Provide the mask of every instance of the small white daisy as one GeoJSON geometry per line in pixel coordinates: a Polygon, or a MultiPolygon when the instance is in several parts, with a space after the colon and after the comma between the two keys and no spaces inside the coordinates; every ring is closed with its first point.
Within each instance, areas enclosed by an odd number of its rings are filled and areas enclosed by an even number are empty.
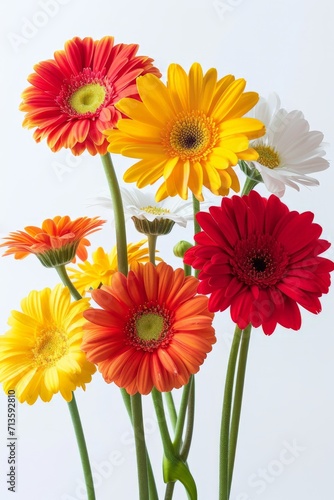
{"type": "Polygon", "coordinates": [[[280,100],[276,94],[272,94],[267,100],[262,98],[249,115],[262,121],[266,127],[266,134],[261,138],[251,142],[251,146],[260,154],[257,161],[251,163],[260,173],[264,183],[268,190],[280,197],[284,195],[286,185],[299,191],[299,184],[307,186],[314,186],[319,185],[318,180],[308,176],[308,174],[328,169],[329,163],[322,157],[326,154],[323,145],[323,134],[318,131],[310,131],[309,124],[302,112],[296,110],[289,112],[280,107],[280,100]]]}
{"type": "MultiPolygon", "coordinates": [[[[142,220],[145,219],[152,222],[156,219],[168,219],[183,227],[186,227],[188,221],[193,220],[193,207],[191,201],[177,200],[169,198],[159,202],[155,202],[155,193],[129,188],[120,187],[123,203],[124,213],[126,218],[135,217],[142,220]]],[[[101,196],[96,199],[99,205],[112,209],[112,201],[106,196],[101,196]]]]}

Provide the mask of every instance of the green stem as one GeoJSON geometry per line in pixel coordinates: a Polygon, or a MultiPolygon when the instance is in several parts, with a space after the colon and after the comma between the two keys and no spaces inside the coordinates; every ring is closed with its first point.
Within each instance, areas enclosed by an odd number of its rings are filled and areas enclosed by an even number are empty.
{"type": "Polygon", "coordinates": [[[165,414],[161,392],[154,388],[153,388],[151,393],[156,413],[164,450],[166,457],[173,460],[175,456],[172,441],[169,432],[166,419],[165,414]]]}
{"type": "Polygon", "coordinates": [[[192,269],[190,265],[186,264],[184,264],[184,270],[185,276],[191,276],[192,274],[192,269]]]}
{"type": "Polygon", "coordinates": [[[122,200],[119,185],[110,154],[108,153],[104,155],[101,155],[101,158],[105,173],[109,187],[114,213],[116,237],[116,242],[118,265],[118,270],[127,276],[128,270],[127,243],[126,236],[125,220],[122,200]]]}
{"type": "MultiPolygon", "coordinates": [[[[152,466],[147,450],[146,451],[146,457],[148,470],[149,492],[149,500],[159,500],[158,498],[158,494],[155,482],[152,466]]],[[[129,394],[127,393],[125,389],[121,389],[121,392],[126,409],[132,425],[133,425],[132,413],[131,398],[129,394]]]]}
{"type": "Polygon", "coordinates": [[[165,500],[171,500],[173,497],[174,490],[176,482],[169,482],[166,486],[165,494],[164,499],[165,500]]]}
{"type": "Polygon", "coordinates": [[[74,286],[69,277],[67,273],[65,265],[61,265],[56,267],[55,268],[62,282],[69,290],[72,296],[75,300],[79,300],[82,298],[80,294],[74,286]]]}
{"type": "Polygon", "coordinates": [[[139,490],[139,500],[149,500],[149,494],[148,477],[147,468],[147,451],[146,447],[143,420],[141,395],[137,393],[131,397],[131,409],[134,432],[137,461],[137,466],[139,490]]]}
{"type": "Polygon", "coordinates": [[[220,443],[220,455],[219,478],[219,500],[228,500],[228,467],[229,445],[230,419],[231,415],[232,399],[235,374],[236,365],[242,332],[239,327],[236,326],[230,353],[226,377],[223,404],[221,424],[220,443]]]}
{"type": "Polygon", "coordinates": [[[238,362],[238,367],[235,387],[233,407],[231,420],[229,444],[228,471],[228,492],[230,492],[232,481],[236,450],[238,435],[242,401],[245,376],[251,329],[251,325],[247,325],[249,326],[243,331],[238,362]]]}
{"type": "Polygon", "coordinates": [[[87,449],[83,430],[75,398],[74,393],[72,393],[72,400],[68,404],[69,409],[71,417],[75,432],[82,464],[84,475],[87,492],[87,500],[95,500],[94,486],[88,453],[87,449]]]}
{"type": "Polygon", "coordinates": [[[201,231],[201,228],[196,218],[196,214],[200,211],[200,203],[194,195],[193,196],[193,205],[194,223],[194,234],[196,234],[201,231]]]}
{"type": "MultiPolygon", "coordinates": [[[[133,424],[136,448],[138,478],[140,498],[140,500],[146,500],[150,499],[155,500],[157,497],[152,469],[149,460],[147,460],[148,455],[145,441],[145,437],[143,423],[141,395],[136,393],[131,399],[131,420],[133,424]],[[153,493],[149,498],[149,489],[153,493]]],[[[128,266],[127,245],[125,219],[121,194],[118,181],[110,154],[100,155],[109,187],[114,213],[118,267],[118,271],[122,273],[126,276],[128,273],[128,266]]]]}
{"type": "Polygon", "coordinates": [[[154,264],[155,266],[156,249],[157,237],[159,236],[152,234],[147,234],[148,241],[149,255],[150,262],[154,264]]]}
{"type": "MultiPolygon", "coordinates": [[[[194,195],[193,196],[193,206],[194,226],[194,235],[195,235],[201,231],[201,228],[196,218],[197,213],[200,211],[200,203],[194,195]]],[[[195,268],[194,275],[197,278],[199,274],[200,270],[195,268]]]]}
{"type": "MultiPolygon", "coordinates": [[[[72,399],[68,404],[74,428],[82,464],[85,480],[88,500],[95,500],[94,486],[87,448],[86,445],[84,434],[78,409],[75,398],[74,391],[72,394],[72,399]]],[[[82,298],[69,278],[64,264],[55,268],[62,282],[69,290],[72,296],[75,300],[79,300],[82,298]]]]}
{"type": "Polygon", "coordinates": [[[177,414],[174,401],[173,398],[173,396],[171,392],[168,392],[164,393],[168,411],[173,430],[175,430],[175,429],[177,422],[177,414]]]}
{"type": "Polygon", "coordinates": [[[246,180],[241,193],[241,196],[246,195],[248,195],[253,188],[260,182],[256,180],[246,177],[246,180]]]}
{"type": "Polygon", "coordinates": [[[192,439],[194,425],[195,407],[195,378],[196,377],[192,376],[190,391],[188,402],[187,418],[187,422],[184,440],[181,450],[180,457],[185,461],[187,460],[189,452],[192,439]]]}
{"type": "Polygon", "coordinates": [[[180,407],[177,420],[177,424],[175,429],[174,444],[175,453],[179,453],[181,448],[182,442],[182,438],[187,411],[189,399],[190,391],[191,393],[191,388],[193,381],[193,377],[192,375],[189,381],[184,387],[183,391],[180,407]]]}

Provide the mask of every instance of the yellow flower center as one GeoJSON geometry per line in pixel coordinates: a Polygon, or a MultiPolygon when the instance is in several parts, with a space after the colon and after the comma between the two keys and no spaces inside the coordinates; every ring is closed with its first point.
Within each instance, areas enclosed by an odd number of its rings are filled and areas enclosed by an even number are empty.
{"type": "Polygon", "coordinates": [[[262,165],[263,165],[268,168],[273,169],[277,168],[280,164],[281,162],[280,157],[278,153],[273,147],[265,145],[260,145],[255,147],[254,149],[258,152],[259,156],[260,157],[256,160],[262,165]]]}
{"type": "Polygon", "coordinates": [[[144,207],[142,207],[141,210],[154,215],[161,215],[165,214],[170,213],[170,210],[158,207],[148,206],[144,207]]]}
{"type": "Polygon", "coordinates": [[[35,362],[38,367],[47,367],[54,366],[58,360],[62,358],[67,353],[69,349],[67,337],[64,332],[55,328],[51,328],[40,332],[39,333],[33,350],[32,350],[35,362]]]}
{"type": "Polygon", "coordinates": [[[162,315],[152,313],[144,314],[136,320],[136,326],[137,334],[139,338],[146,341],[159,339],[160,336],[163,330],[164,322],[162,315]]]}
{"type": "Polygon", "coordinates": [[[168,124],[163,139],[163,145],[168,155],[172,157],[178,156],[184,161],[189,160],[195,162],[205,159],[217,142],[218,134],[218,128],[213,120],[200,111],[193,111],[191,112],[183,112],[177,115],[176,119],[168,124]]]}
{"type": "Polygon", "coordinates": [[[90,113],[94,113],[103,103],[105,99],[106,93],[106,89],[98,83],[91,83],[93,84],[88,84],[81,87],[73,93],[69,100],[71,106],[77,113],[81,114],[90,113]]]}
{"type": "Polygon", "coordinates": [[[140,350],[148,352],[152,352],[158,348],[163,348],[167,347],[173,335],[173,327],[172,329],[173,318],[170,312],[160,305],[153,302],[149,302],[142,305],[136,306],[127,319],[124,330],[125,335],[128,343],[132,345],[136,350],[140,350]]]}

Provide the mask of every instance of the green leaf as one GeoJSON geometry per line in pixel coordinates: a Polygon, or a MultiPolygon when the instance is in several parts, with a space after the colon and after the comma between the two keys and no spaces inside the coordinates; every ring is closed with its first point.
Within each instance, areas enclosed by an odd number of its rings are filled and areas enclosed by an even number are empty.
{"type": "Polygon", "coordinates": [[[165,483],[171,482],[175,482],[178,480],[182,483],[186,490],[188,495],[189,500],[197,500],[197,489],[196,484],[193,477],[190,472],[187,466],[182,460],[175,457],[171,460],[164,456],[163,461],[163,476],[165,483]]]}

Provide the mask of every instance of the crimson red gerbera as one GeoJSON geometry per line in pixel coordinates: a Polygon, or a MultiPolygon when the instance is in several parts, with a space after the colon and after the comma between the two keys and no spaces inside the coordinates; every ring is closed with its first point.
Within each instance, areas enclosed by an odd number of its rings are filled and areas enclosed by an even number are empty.
{"type": "Polygon", "coordinates": [[[182,269],[174,269],[162,261],[156,267],[151,263],[134,265],[127,277],[119,272],[115,273],[111,284],[92,291],[92,297],[102,309],[90,309],[84,312],[84,317],[88,320],[85,326],[82,348],[87,355],[87,359],[97,365],[107,383],[113,382],[120,387],[125,388],[129,394],[148,394],[154,386],[160,391],[168,391],[186,384],[191,374],[195,374],[216,341],[212,325],[213,315],[208,309],[208,297],[196,294],[198,283],[196,278],[185,275],[182,269]]]}
{"type": "Polygon", "coordinates": [[[82,39],[76,37],[66,43],[64,49],[54,52],[54,59],[47,60],[35,65],[34,72],[27,78],[31,85],[22,94],[23,101],[20,106],[21,110],[27,113],[23,122],[24,127],[35,128],[34,139],[38,142],[45,138],[51,150],[55,152],[63,148],[70,148],[75,155],[79,155],[86,150],[92,155],[98,154],[106,154],[108,142],[102,132],[107,129],[112,129],[122,115],[114,106],[123,97],[139,98],[136,85],[136,78],[147,73],[152,73],[160,78],[161,74],[152,64],[153,60],[146,56],[137,56],[138,44],[114,44],[114,37],[107,36],[96,41],[89,37],[82,39]]]}
{"type": "Polygon", "coordinates": [[[242,330],[251,324],[255,327],[262,326],[264,333],[268,335],[272,334],[278,324],[296,330],[302,325],[299,305],[313,313],[319,313],[321,309],[319,297],[328,291],[330,283],[330,273],[334,268],[334,263],[328,259],[319,256],[331,246],[329,242],[319,238],[323,229],[313,222],[314,214],[310,212],[299,213],[291,210],[274,195],[267,200],[253,190],[248,196],[224,198],[220,207],[210,207],[210,213],[201,212],[196,216],[203,231],[194,236],[197,244],[186,252],[184,261],[200,271],[199,277],[200,283],[198,292],[210,295],[209,306],[210,311],[222,311],[230,307],[231,318],[242,330]]]}

